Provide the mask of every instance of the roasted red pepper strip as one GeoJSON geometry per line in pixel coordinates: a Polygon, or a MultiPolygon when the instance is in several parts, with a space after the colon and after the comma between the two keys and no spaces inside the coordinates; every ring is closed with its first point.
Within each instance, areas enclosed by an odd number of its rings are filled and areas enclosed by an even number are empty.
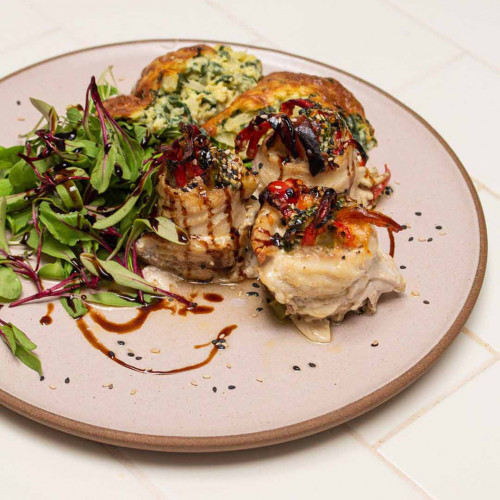
{"type": "Polygon", "coordinates": [[[373,200],[375,201],[382,193],[385,188],[388,184],[391,178],[391,173],[386,164],[385,166],[385,173],[389,174],[387,178],[381,183],[377,185],[372,188],[372,192],[374,197],[373,200]]]}
{"type": "Polygon", "coordinates": [[[389,229],[394,232],[399,232],[404,228],[389,217],[379,212],[372,210],[368,210],[359,206],[353,206],[340,209],[335,216],[336,221],[349,222],[366,222],[379,227],[383,227],[389,229]]]}
{"type": "Polygon", "coordinates": [[[302,246],[314,246],[318,235],[319,234],[317,229],[315,228],[313,224],[310,224],[310,225],[306,227],[303,237],[302,242],[302,246]]]}
{"type": "Polygon", "coordinates": [[[291,116],[293,112],[293,110],[296,106],[307,109],[315,106],[315,103],[310,100],[306,99],[292,99],[282,103],[280,109],[281,112],[291,116]]]}

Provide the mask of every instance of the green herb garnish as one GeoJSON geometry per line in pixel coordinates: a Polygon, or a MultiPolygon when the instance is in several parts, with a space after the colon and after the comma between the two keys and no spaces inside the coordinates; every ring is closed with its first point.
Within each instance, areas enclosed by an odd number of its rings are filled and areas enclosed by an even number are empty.
{"type": "MultiPolygon", "coordinates": [[[[86,94],[85,107],[72,106],[60,117],[53,107],[37,98],[30,100],[43,117],[25,137],[24,145],[0,149],[0,301],[14,307],[37,300],[59,298],[68,313],[75,319],[89,312],[86,303],[126,307],[138,307],[168,295],[191,307],[192,303],[181,297],[151,285],[143,277],[137,262],[136,241],[144,231],[153,232],[159,237],[177,244],[186,244],[187,234],[165,217],[150,217],[157,198],[155,186],[165,160],[158,138],[149,139],[146,128],[140,125],[119,124],[106,109],[102,101],[117,93],[116,87],[101,78],[98,84],[93,76],[86,94]],[[36,288],[34,295],[23,296],[20,277],[32,281],[36,288]],[[56,284],[42,285],[42,280],[51,280],[56,284]]],[[[0,319],[0,335],[15,357],[40,374],[42,370],[40,360],[32,351],[37,347],[19,328],[0,319]]],[[[174,137],[178,134],[166,131],[165,135],[174,137]]]]}

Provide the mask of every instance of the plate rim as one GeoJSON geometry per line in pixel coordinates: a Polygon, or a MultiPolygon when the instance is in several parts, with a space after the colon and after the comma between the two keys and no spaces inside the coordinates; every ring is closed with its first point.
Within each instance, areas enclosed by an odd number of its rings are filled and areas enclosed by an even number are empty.
{"type": "Polygon", "coordinates": [[[334,427],[359,416],[389,400],[418,379],[432,366],[460,332],[476,303],[484,278],[488,252],[486,223],[482,207],[475,187],[467,171],[453,150],[436,130],[417,113],[389,93],[369,82],[346,71],[314,59],[294,54],[286,51],[249,44],[225,41],[176,38],[160,38],[118,42],[88,47],[50,57],[15,71],[0,79],[0,85],[21,73],[55,60],[98,49],[148,43],[187,43],[223,44],[251,50],[255,49],[296,58],[319,65],[347,76],[369,87],[392,101],[418,120],[432,134],[451,157],[466,183],[473,200],[479,229],[479,255],[477,269],[468,295],[461,310],[450,327],[435,346],[422,358],[404,373],[373,392],[351,403],[331,412],[293,424],[268,430],[234,435],[198,437],[153,435],[116,430],[82,422],[48,411],[26,402],[0,389],[0,404],[15,412],[51,428],[76,436],[108,444],[146,450],[177,452],[217,452],[248,449],[272,445],[303,438],[334,427]]]}

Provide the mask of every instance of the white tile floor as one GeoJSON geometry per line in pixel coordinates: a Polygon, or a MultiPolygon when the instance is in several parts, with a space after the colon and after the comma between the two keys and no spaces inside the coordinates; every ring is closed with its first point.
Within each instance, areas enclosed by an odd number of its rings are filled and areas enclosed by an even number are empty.
{"type": "Polygon", "coordinates": [[[198,456],[139,452],[98,445],[52,431],[0,408],[0,489],[2,499],[47,498],[56,499],[121,498],[285,498],[400,499],[428,497],[440,499],[498,498],[498,470],[500,458],[499,356],[500,334],[495,315],[500,300],[497,284],[500,279],[500,237],[497,219],[500,208],[500,168],[495,149],[496,118],[500,111],[500,34],[500,2],[496,0],[358,0],[347,2],[332,0],[257,0],[141,1],[121,0],[69,2],[61,0],[3,0],[0,36],[1,74],[6,74],[43,58],[90,45],[142,38],[194,38],[223,39],[279,48],[319,59],[354,73],[392,92],[431,122],[450,143],[476,181],[489,228],[489,261],[485,284],[475,310],[462,333],[436,366],[411,388],[378,409],[349,424],[311,438],[266,449],[228,454],[198,456]]]}

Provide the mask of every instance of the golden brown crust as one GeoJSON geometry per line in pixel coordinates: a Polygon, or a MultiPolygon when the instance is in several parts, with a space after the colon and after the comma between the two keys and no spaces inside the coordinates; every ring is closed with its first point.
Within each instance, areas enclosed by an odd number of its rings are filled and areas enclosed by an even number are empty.
{"type": "Polygon", "coordinates": [[[206,45],[201,44],[193,46],[182,48],[176,51],[168,53],[153,60],[148,66],[144,68],[139,79],[130,95],[122,95],[111,98],[104,103],[108,111],[116,118],[129,118],[136,113],[150,105],[154,99],[156,92],[160,89],[163,79],[169,75],[178,74],[185,70],[190,60],[201,55],[210,54],[215,54],[215,50],[211,47],[206,45]]]}
{"type": "Polygon", "coordinates": [[[232,116],[236,111],[247,112],[252,112],[271,106],[275,107],[284,101],[294,98],[309,98],[325,107],[334,108],[339,105],[347,114],[359,114],[365,120],[365,115],[363,107],[350,91],[334,79],[298,73],[286,72],[276,72],[263,77],[256,86],[240,95],[223,111],[206,122],[203,127],[211,137],[218,134],[218,128],[224,120],[232,116]]]}

